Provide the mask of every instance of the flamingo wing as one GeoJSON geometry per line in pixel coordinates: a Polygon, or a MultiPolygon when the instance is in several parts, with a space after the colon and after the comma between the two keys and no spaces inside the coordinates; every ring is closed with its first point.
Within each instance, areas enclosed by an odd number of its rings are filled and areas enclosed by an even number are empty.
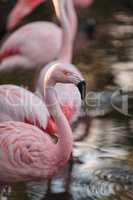
{"type": "MultiPolygon", "coordinates": [[[[0,111],[1,109],[0,119],[6,115],[10,117],[12,120],[16,121],[20,121],[29,123],[37,126],[45,130],[47,126],[49,114],[47,109],[43,101],[31,92],[21,87],[13,85],[1,85],[0,88],[0,111]]],[[[8,122],[8,117],[7,120],[8,122]]]]}
{"type": "Polygon", "coordinates": [[[5,69],[6,70],[13,69],[17,67],[26,68],[34,68],[40,66],[42,66],[54,59],[57,58],[61,45],[62,38],[62,34],[61,30],[58,26],[53,23],[49,22],[41,22],[36,22],[30,23],[28,24],[23,26],[8,37],[4,42],[0,50],[0,69],[1,71],[5,69]]]}
{"type": "Polygon", "coordinates": [[[51,153],[50,148],[51,150],[55,147],[49,136],[39,129],[37,127],[20,122],[13,122],[11,121],[9,122],[0,123],[0,181],[5,183],[6,182],[8,183],[21,181],[42,180],[43,180],[51,176],[51,173],[50,164],[52,168],[52,160],[51,160],[53,156],[51,153]]]}

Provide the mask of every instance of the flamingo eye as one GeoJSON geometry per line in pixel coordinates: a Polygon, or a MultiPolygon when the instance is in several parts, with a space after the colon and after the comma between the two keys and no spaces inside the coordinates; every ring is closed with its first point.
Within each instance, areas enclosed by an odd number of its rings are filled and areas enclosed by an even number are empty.
{"type": "Polygon", "coordinates": [[[70,72],[64,70],[63,72],[65,76],[67,76],[71,74],[70,72]]]}

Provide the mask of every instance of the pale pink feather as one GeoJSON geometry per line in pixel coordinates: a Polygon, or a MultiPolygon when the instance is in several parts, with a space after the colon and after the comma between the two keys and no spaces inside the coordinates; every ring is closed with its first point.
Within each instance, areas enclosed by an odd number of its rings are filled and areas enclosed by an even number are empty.
{"type": "MultiPolygon", "coordinates": [[[[8,17],[7,26],[8,29],[11,29],[15,27],[24,17],[28,15],[40,4],[46,1],[47,0],[18,0],[15,6],[12,10],[8,17]]],[[[93,0],[73,0],[74,4],[79,7],[84,7],[91,6],[91,5],[93,2],[93,0]]]]}
{"type": "Polygon", "coordinates": [[[61,45],[62,35],[60,28],[55,24],[54,23],[46,22],[36,22],[25,25],[21,28],[13,33],[3,44],[0,50],[0,71],[8,71],[13,69],[17,67],[21,68],[30,69],[39,67],[44,65],[52,60],[56,59],[59,53],[61,45]]]}
{"type": "Polygon", "coordinates": [[[36,126],[44,131],[46,131],[50,134],[54,135],[57,131],[56,126],[54,121],[51,117],[44,102],[34,94],[31,92],[21,87],[13,85],[1,85],[0,88],[0,111],[1,109],[0,116],[0,122],[9,121],[18,121],[27,123],[36,126]]]}
{"type": "MultiPolygon", "coordinates": [[[[43,67],[42,66],[57,58],[59,54],[61,46],[62,38],[62,30],[56,25],[52,23],[48,22],[35,22],[26,25],[16,31],[5,41],[0,50],[0,71],[9,71],[17,67],[27,69],[31,69],[39,66],[43,67]]],[[[30,12],[39,4],[44,0],[19,0],[16,5],[16,6],[11,13],[9,19],[8,26],[12,26],[20,20],[20,16],[24,16],[30,12]]],[[[71,23],[70,30],[76,32],[76,22],[74,22],[74,14],[71,13],[71,17],[69,21],[71,23]]],[[[76,4],[82,5],[87,5],[93,0],[74,0],[76,4]]],[[[70,12],[69,10],[68,14],[68,16],[70,12]]]]}

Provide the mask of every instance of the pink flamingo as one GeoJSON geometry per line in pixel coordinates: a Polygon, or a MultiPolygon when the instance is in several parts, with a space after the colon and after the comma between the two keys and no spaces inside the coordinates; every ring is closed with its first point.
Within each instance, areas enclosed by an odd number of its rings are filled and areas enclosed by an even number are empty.
{"type": "Polygon", "coordinates": [[[56,58],[60,49],[62,37],[61,29],[55,24],[50,22],[43,22],[39,21],[41,22],[36,22],[28,24],[16,31],[5,41],[1,48],[0,53],[0,71],[12,70],[13,69],[17,67],[21,67],[23,68],[30,69],[34,68],[38,66],[43,66],[56,58]]]}
{"type": "Polygon", "coordinates": [[[56,174],[59,169],[65,165],[69,158],[72,151],[72,132],[68,121],[62,111],[59,104],[54,87],[55,87],[56,83],[60,82],[64,84],[69,83],[74,84],[79,86],[82,80],[78,75],[65,67],[58,65],[53,65],[47,72],[44,79],[45,100],[49,112],[55,121],[57,128],[58,136],[58,140],[55,144],[51,139],[48,132],[44,134],[44,131],[34,126],[25,123],[19,122],[12,122],[14,121],[0,123],[0,181],[6,183],[10,183],[20,181],[36,181],[45,180],[51,177],[56,174]]]}
{"type": "MultiPolygon", "coordinates": [[[[3,44],[0,51],[0,71],[12,70],[13,69],[17,67],[25,68],[26,69],[30,69],[35,68],[41,66],[41,67],[48,63],[57,58],[60,51],[62,39],[62,31],[56,24],[49,22],[35,22],[25,25],[13,33],[3,44]]],[[[23,16],[23,12],[28,14],[27,11],[29,12],[29,8],[31,8],[31,10],[37,6],[41,1],[39,0],[20,0],[22,1],[18,1],[18,5],[14,8],[13,13],[16,13],[10,15],[14,17],[9,17],[9,23],[8,23],[10,27],[14,26],[14,22],[18,21],[17,12],[18,14],[23,16]]],[[[84,0],[85,3],[88,0],[84,0]]]]}
{"type": "Polygon", "coordinates": [[[61,43],[62,34],[60,29],[56,24],[48,22],[43,22],[39,21],[41,22],[36,22],[28,24],[16,31],[5,41],[1,47],[0,52],[0,71],[10,71],[16,68],[31,69],[38,67],[41,67],[48,63],[56,58],[60,49],[61,43]]]}
{"type": "MultiPolygon", "coordinates": [[[[54,63],[58,64],[59,62],[62,66],[66,65],[74,72],[72,73],[76,73],[83,79],[82,75],[79,71],[74,65],[70,64],[72,59],[73,45],[77,28],[77,19],[76,14],[72,0],[68,0],[65,2],[64,0],[64,6],[62,0],[62,4],[58,4],[58,6],[55,6],[57,15],[60,20],[60,21],[62,28],[62,43],[58,57],[58,58],[55,62],[51,63],[44,67],[40,73],[36,88],[36,92],[39,96],[43,98],[45,96],[43,86],[43,81],[45,74],[50,67],[54,63]]],[[[79,114],[81,106],[81,99],[80,94],[76,87],[72,84],[65,84],[58,83],[55,88],[61,106],[66,116],[70,123],[71,123],[76,119],[79,114]]]]}
{"type": "MultiPolygon", "coordinates": [[[[29,14],[40,4],[46,1],[47,0],[18,0],[17,3],[9,15],[7,23],[7,28],[10,29],[14,28],[23,18],[29,14]]],[[[90,6],[93,2],[93,0],[73,0],[74,4],[79,7],[85,7],[90,6]]]]}

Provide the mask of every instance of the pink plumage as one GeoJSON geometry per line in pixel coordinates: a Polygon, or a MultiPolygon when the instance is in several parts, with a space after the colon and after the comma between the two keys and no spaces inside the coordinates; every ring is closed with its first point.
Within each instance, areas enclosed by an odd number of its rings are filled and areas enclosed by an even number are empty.
{"type": "Polygon", "coordinates": [[[0,117],[0,122],[9,121],[19,121],[27,123],[36,126],[44,131],[48,131],[50,135],[51,134],[54,134],[57,130],[56,131],[56,126],[50,115],[44,102],[39,98],[31,92],[21,87],[13,85],[1,85],[0,88],[0,106],[1,110],[0,117]]]}
{"type": "Polygon", "coordinates": [[[12,10],[8,17],[7,25],[7,29],[11,29],[15,27],[25,16],[29,14],[40,4],[46,0],[18,0],[15,6],[12,10]]]}
{"type": "Polygon", "coordinates": [[[12,49],[7,49],[0,52],[0,61],[1,61],[10,57],[11,56],[12,56],[16,55],[20,53],[18,50],[12,49]]]}
{"type": "MultiPolygon", "coordinates": [[[[16,182],[21,181],[41,181],[50,178],[57,173],[59,169],[65,165],[69,158],[71,154],[72,150],[72,131],[68,122],[60,107],[56,94],[54,87],[58,82],[66,84],[68,83],[75,84],[75,85],[79,84],[82,80],[77,74],[70,70],[66,70],[66,69],[59,65],[53,65],[47,72],[44,78],[44,87],[45,99],[48,110],[50,114],[53,118],[55,122],[57,127],[58,137],[58,141],[55,143],[49,135],[49,133],[43,131],[37,127],[20,122],[14,122],[12,121],[0,123],[0,181],[6,183],[16,182]]],[[[20,94],[15,94],[18,96],[20,94]]]]}
{"type": "MultiPolygon", "coordinates": [[[[68,99],[62,105],[58,98],[59,93],[64,89],[67,84],[67,92],[73,92],[76,87],[81,83],[83,83],[83,79],[79,72],[74,66],[69,64],[72,56],[72,47],[76,29],[72,25],[72,17],[75,21],[74,13],[71,9],[71,14],[68,18],[66,24],[62,24],[63,30],[62,44],[58,61],[54,63],[50,63],[50,67],[47,68],[42,80],[43,80],[42,85],[45,103],[39,98],[30,92],[17,86],[8,86],[10,85],[1,86],[0,91],[1,98],[0,96],[1,113],[0,117],[1,121],[3,116],[3,122],[0,123],[0,181],[3,182],[32,181],[41,181],[50,178],[57,173],[58,170],[66,164],[72,152],[72,131],[66,117],[62,111],[61,106],[66,113],[70,102],[68,99]],[[54,142],[50,136],[49,127],[51,130],[51,121],[52,119],[56,127],[56,133],[58,141],[54,142]],[[72,28],[71,34],[68,34],[68,26],[72,28]],[[62,89],[57,90],[58,84],[62,84],[62,89]],[[22,122],[32,123],[32,125],[27,124],[22,122]],[[6,116],[8,122],[5,122],[6,116]]],[[[65,14],[65,9],[69,10],[72,5],[70,0],[64,5],[65,2],[61,1],[60,12],[65,14]]],[[[77,98],[77,94],[81,95],[76,92],[76,96],[73,98],[77,98]]],[[[73,108],[70,114],[73,114],[73,108]]]]}
{"type": "Polygon", "coordinates": [[[50,62],[52,60],[56,59],[60,50],[62,37],[62,34],[60,29],[56,24],[48,22],[35,22],[26,25],[21,28],[13,33],[3,44],[0,50],[0,71],[8,71],[13,69],[17,67],[26,69],[30,69],[38,67],[50,62]]]}
{"type": "MultiPolygon", "coordinates": [[[[41,130],[34,126],[19,122],[3,122],[5,123],[0,123],[0,181],[9,183],[12,182],[23,181],[43,179],[47,178],[47,174],[49,176],[53,174],[52,168],[52,164],[51,159],[53,156],[49,149],[53,149],[54,145],[47,134],[44,134],[41,130]],[[51,162],[51,167],[50,165],[51,162]]],[[[53,164],[57,164],[55,163],[53,161],[53,164]]]]}
{"type": "MultiPolygon", "coordinates": [[[[14,28],[23,18],[29,14],[40,4],[46,1],[47,0],[18,0],[17,3],[9,15],[7,23],[7,28],[10,29],[14,28]]],[[[93,0],[73,0],[74,4],[77,6],[81,7],[85,7],[90,6],[93,2],[93,0]]]]}
{"type": "Polygon", "coordinates": [[[49,136],[39,129],[37,127],[20,122],[5,122],[0,124],[0,181],[9,183],[11,182],[39,180],[39,181],[47,179],[56,174],[59,169],[66,163],[70,155],[72,148],[72,144],[69,151],[67,155],[60,155],[61,153],[59,152],[58,145],[56,146],[50,138],[49,136]]]}
{"type": "MultiPolygon", "coordinates": [[[[50,22],[34,22],[24,26],[13,33],[3,44],[0,50],[0,71],[9,71],[17,67],[19,68],[30,69],[35,68],[40,66],[41,67],[50,62],[58,58],[61,47],[62,39],[62,29],[55,24],[50,22]]],[[[35,7],[43,1],[44,0],[19,0],[17,4],[11,13],[9,17],[8,26],[11,27],[15,25],[18,21],[18,19],[20,20],[22,16],[27,14],[32,11],[35,7]]],[[[75,0],[75,3],[79,3],[82,5],[86,5],[89,1],[85,0],[80,2],[79,0],[75,0]]],[[[74,22],[71,26],[69,30],[72,35],[72,32],[74,28],[74,22]]],[[[71,19],[72,22],[75,19],[71,19]]]]}

